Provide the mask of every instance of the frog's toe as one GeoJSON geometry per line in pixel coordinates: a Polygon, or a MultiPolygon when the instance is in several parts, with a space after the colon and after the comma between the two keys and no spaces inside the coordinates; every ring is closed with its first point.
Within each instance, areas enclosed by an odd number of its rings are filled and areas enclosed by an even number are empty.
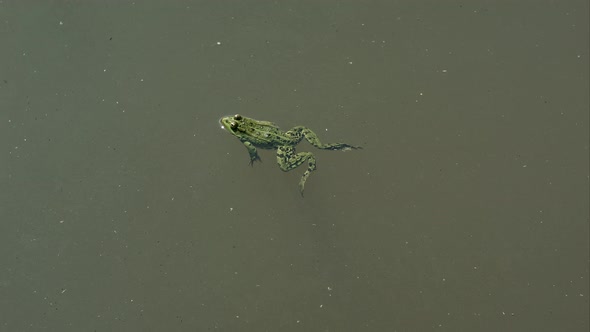
{"type": "Polygon", "coordinates": [[[249,164],[251,166],[253,166],[254,162],[258,161],[261,162],[262,162],[260,157],[257,154],[256,156],[251,158],[249,164]]]}

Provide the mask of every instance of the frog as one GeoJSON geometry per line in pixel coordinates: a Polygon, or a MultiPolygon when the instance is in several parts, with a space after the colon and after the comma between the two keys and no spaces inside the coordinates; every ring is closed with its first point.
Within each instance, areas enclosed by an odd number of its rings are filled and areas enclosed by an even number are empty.
{"type": "Polygon", "coordinates": [[[256,148],[272,150],[276,150],[276,157],[278,165],[281,170],[286,172],[294,169],[307,161],[307,169],[303,174],[299,182],[299,190],[302,198],[306,182],[311,173],[317,169],[315,155],[310,152],[296,152],[295,146],[304,139],[316,148],[324,150],[339,150],[343,151],[361,149],[361,146],[352,145],[344,143],[322,143],[316,134],[310,129],[304,126],[296,126],[287,131],[283,131],[275,124],[269,121],[262,121],[246,117],[239,114],[231,116],[225,116],[220,119],[221,128],[225,130],[240,140],[246,148],[249,154],[250,160],[249,164],[253,166],[256,161],[261,161],[256,148]]]}

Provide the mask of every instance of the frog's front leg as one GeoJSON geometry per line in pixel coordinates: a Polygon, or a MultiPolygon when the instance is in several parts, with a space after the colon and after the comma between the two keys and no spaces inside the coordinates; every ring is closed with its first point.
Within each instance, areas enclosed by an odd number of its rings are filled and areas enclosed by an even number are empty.
{"type": "Polygon", "coordinates": [[[308,163],[308,167],[301,178],[299,184],[300,192],[303,197],[303,194],[305,183],[311,172],[316,169],[316,163],[315,156],[309,152],[305,152],[295,153],[295,148],[291,146],[281,146],[277,148],[277,162],[282,170],[286,172],[293,169],[304,163],[307,159],[308,163]]]}
{"type": "Polygon", "coordinates": [[[257,155],[257,150],[255,146],[250,142],[246,141],[243,142],[244,146],[247,148],[250,158],[250,162],[248,163],[252,166],[254,162],[258,160],[259,161],[261,160],[258,154],[257,155]]]}

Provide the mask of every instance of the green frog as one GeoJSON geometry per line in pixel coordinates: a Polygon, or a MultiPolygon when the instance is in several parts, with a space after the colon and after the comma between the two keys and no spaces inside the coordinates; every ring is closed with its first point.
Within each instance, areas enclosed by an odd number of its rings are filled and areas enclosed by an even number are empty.
{"type": "Polygon", "coordinates": [[[292,170],[306,161],[308,162],[308,167],[301,178],[299,184],[300,192],[302,196],[307,178],[316,168],[316,159],[312,152],[302,152],[296,153],[295,146],[304,138],[311,144],[317,148],[328,150],[340,150],[344,151],[354,149],[361,149],[361,146],[355,146],[343,143],[321,143],[317,135],[311,130],[303,126],[297,126],[285,132],[280,130],[278,126],[271,122],[252,119],[237,114],[233,116],[227,116],[220,119],[220,123],[222,127],[241,141],[247,149],[250,157],[250,165],[260,159],[256,148],[269,149],[277,151],[277,162],[281,170],[286,171],[292,170]]]}

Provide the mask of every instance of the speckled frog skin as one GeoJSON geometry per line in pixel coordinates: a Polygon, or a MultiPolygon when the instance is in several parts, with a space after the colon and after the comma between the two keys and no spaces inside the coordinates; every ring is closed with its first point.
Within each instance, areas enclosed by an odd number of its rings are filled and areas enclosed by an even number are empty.
{"type": "Polygon", "coordinates": [[[359,149],[362,147],[341,143],[333,143],[323,144],[313,131],[303,126],[297,126],[285,132],[281,131],[275,124],[267,121],[261,121],[249,118],[237,114],[233,116],[227,116],[220,119],[220,123],[224,129],[236,137],[244,144],[248,151],[251,165],[256,161],[260,159],[256,148],[277,150],[277,162],[281,170],[286,171],[292,170],[306,161],[308,162],[308,167],[301,178],[299,184],[299,188],[302,196],[306,181],[309,176],[316,168],[316,159],[313,153],[309,152],[302,152],[296,153],[295,146],[304,138],[311,144],[317,148],[328,150],[344,150],[359,149]]]}

